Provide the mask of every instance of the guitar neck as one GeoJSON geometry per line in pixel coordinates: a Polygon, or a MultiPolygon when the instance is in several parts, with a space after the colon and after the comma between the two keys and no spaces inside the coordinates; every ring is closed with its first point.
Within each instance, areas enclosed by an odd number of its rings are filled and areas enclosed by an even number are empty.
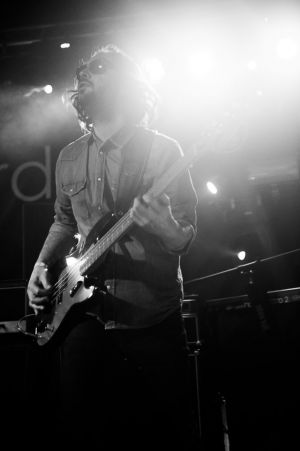
{"type": "Polygon", "coordinates": [[[168,187],[184,170],[188,168],[195,159],[195,154],[191,153],[180,158],[175,161],[169,169],[165,172],[161,178],[157,180],[153,186],[151,187],[147,193],[151,198],[156,198],[163,194],[168,187]]]}
{"type": "Polygon", "coordinates": [[[83,275],[106,253],[129,229],[133,223],[133,221],[130,215],[130,209],[112,226],[112,228],[107,232],[88,249],[81,258],[80,273],[83,275]]]}

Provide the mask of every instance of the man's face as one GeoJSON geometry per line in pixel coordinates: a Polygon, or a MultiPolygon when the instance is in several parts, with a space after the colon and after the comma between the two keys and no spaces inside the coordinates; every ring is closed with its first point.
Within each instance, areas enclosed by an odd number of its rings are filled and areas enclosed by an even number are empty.
{"type": "Polygon", "coordinates": [[[79,99],[85,110],[91,117],[96,117],[104,119],[109,119],[115,113],[118,106],[120,83],[120,78],[118,73],[108,58],[99,55],[92,58],[87,62],[83,64],[78,68],[76,73],[78,82],[78,91],[79,99]]]}

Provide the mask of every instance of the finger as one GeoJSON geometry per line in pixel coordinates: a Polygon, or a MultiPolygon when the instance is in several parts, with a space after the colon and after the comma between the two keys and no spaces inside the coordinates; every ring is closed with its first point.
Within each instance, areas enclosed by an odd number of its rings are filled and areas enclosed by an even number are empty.
{"type": "Polygon", "coordinates": [[[48,271],[45,271],[43,275],[42,273],[42,277],[41,279],[44,286],[44,288],[48,289],[51,288],[52,285],[50,281],[51,279],[50,275],[48,271]]]}
{"type": "Polygon", "coordinates": [[[45,272],[43,276],[40,278],[40,282],[45,291],[49,291],[51,287],[51,285],[49,281],[49,277],[47,272],[45,272]]]}
{"type": "Polygon", "coordinates": [[[47,287],[47,289],[42,288],[38,288],[37,290],[36,288],[34,295],[37,297],[42,297],[48,295],[49,295],[49,291],[50,291],[47,287]]]}
{"type": "Polygon", "coordinates": [[[162,204],[157,198],[156,200],[152,201],[148,208],[148,214],[150,219],[158,215],[160,215],[168,208],[167,206],[162,204]]]}
{"type": "Polygon", "coordinates": [[[161,214],[163,210],[163,209],[167,209],[170,205],[170,198],[165,193],[158,198],[146,198],[147,203],[143,201],[143,200],[145,196],[143,196],[142,203],[142,205],[146,205],[147,210],[151,215],[151,209],[157,214],[161,214]]]}
{"type": "Polygon", "coordinates": [[[147,193],[143,195],[141,199],[144,204],[148,205],[152,202],[153,198],[152,196],[147,193]]]}
{"type": "Polygon", "coordinates": [[[44,304],[49,301],[49,298],[46,296],[42,297],[35,297],[34,302],[38,303],[36,304],[40,304],[44,303],[44,304]]]}
{"type": "Polygon", "coordinates": [[[142,227],[146,225],[149,222],[147,217],[141,212],[137,210],[132,210],[131,215],[131,217],[135,223],[142,227]]]}
{"type": "Polygon", "coordinates": [[[41,297],[43,297],[44,293],[41,293],[39,289],[35,288],[36,289],[32,289],[28,291],[28,296],[30,300],[31,301],[35,301],[39,299],[41,297]]]}
{"type": "Polygon", "coordinates": [[[168,205],[169,207],[170,203],[170,197],[166,194],[165,193],[163,194],[158,198],[158,202],[163,205],[168,205]]]}
{"type": "Polygon", "coordinates": [[[147,193],[143,195],[141,199],[144,204],[149,205],[156,204],[154,203],[158,202],[164,205],[170,205],[170,199],[168,195],[164,193],[158,198],[154,198],[148,194],[147,193]]]}
{"type": "Polygon", "coordinates": [[[49,298],[45,296],[40,296],[42,297],[32,295],[32,296],[29,297],[29,305],[33,307],[34,306],[38,306],[47,303],[49,300],[49,298]]]}
{"type": "Polygon", "coordinates": [[[32,307],[36,316],[37,314],[38,316],[38,313],[44,310],[44,306],[34,306],[32,307]]]}
{"type": "Polygon", "coordinates": [[[44,310],[44,306],[30,306],[34,312],[36,316],[38,313],[42,313],[44,310]]]}
{"type": "Polygon", "coordinates": [[[28,286],[28,290],[27,290],[29,298],[34,298],[43,296],[48,295],[50,291],[51,285],[49,285],[45,288],[43,284],[39,284],[33,283],[28,286]]]}
{"type": "Polygon", "coordinates": [[[43,311],[45,307],[43,306],[45,305],[37,305],[30,302],[29,303],[29,307],[31,307],[36,315],[39,314],[37,313],[43,311]]]}
{"type": "Polygon", "coordinates": [[[170,206],[169,202],[166,200],[160,201],[160,199],[156,199],[151,202],[151,203],[147,209],[147,216],[148,216],[150,220],[155,219],[155,215],[156,216],[166,215],[168,210],[169,210],[170,206]]]}
{"type": "Polygon", "coordinates": [[[157,217],[161,216],[165,207],[162,207],[158,200],[152,200],[151,205],[150,205],[146,207],[139,201],[136,202],[132,210],[131,216],[134,221],[139,225],[141,226],[145,226],[152,223],[152,222],[157,220],[157,217]]]}
{"type": "Polygon", "coordinates": [[[135,219],[146,217],[147,217],[149,208],[142,203],[140,199],[135,199],[134,204],[131,210],[131,217],[135,219]]]}

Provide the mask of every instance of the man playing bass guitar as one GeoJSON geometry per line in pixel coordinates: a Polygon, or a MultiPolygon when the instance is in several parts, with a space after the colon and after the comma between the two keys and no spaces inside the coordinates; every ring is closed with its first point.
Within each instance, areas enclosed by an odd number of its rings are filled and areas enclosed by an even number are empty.
{"type": "MultiPolygon", "coordinates": [[[[169,183],[163,192],[156,196],[151,189],[177,160],[182,158],[182,151],[177,141],[148,127],[157,103],[157,95],[145,79],[138,65],[124,52],[115,46],[109,45],[96,50],[89,59],[78,67],[72,101],[80,122],[85,128],[84,135],[60,151],[56,167],[56,191],[55,216],[28,283],[29,304],[39,318],[49,308],[57,277],[56,267],[63,264],[78,235],[77,257],[82,259],[80,269],[88,295],[76,307],[75,321],[64,330],[58,342],[61,357],[60,370],[59,421],[67,441],[97,448],[119,445],[142,449],[153,446],[157,449],[189,449],[188,427],[191,420],[188,391],[188,349],[181,311],[183,291],[180,257],[188,252],[196,233],[196,209],[197,199],[188,169],[169,183]],[[91,253],[89,249],[96,250],[99,237],[105,228],[105,250],[100,260],[93,253],[93,265],[82,269],[91,253]],[[119,232],[118,220],[126,213],[131,226],[119,232]]],[[[66,298],[76,299],[77,284],[71,291],[67,289],[66,298]]],[[[57,308],[64,308],[64,297],[58,298],[57,308]]],[[[59,287],[63,292],[66,286],[62,283],[59,287]]]]}

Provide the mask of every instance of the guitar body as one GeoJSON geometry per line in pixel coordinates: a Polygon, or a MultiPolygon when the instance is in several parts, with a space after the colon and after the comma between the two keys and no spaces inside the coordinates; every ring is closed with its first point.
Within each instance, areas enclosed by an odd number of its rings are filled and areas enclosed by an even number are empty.
{"type": "Polygon", "coordinates": [[[71,271],[66,267],[61,274],[60,279],[66,280],[66,283],[60,294],[49,304],[51,305],[45,307],[45,311],[39,314],[37,320],[38,321],[36,331],[37,339],[37,343],[41,346],[45,345],[49,340],[53,338],[54,334],[57,334],[63,322],[66,322],[69,314],[74,305],[90,299],[93,295],[94,290],[94,286],[87,286],[86,283],[85,278],[75,271],[71,271]]]}
{"type": "MultiPolygon", "coordinates": [[[[92,274],[96,269],[100,272],[105,259],[106,252],[101,257],[91,264],[87,275],[82,273],[82,266],[77,264],[70,266],[66,266],[60,273],[54,289],[56,293],[51,297],[49,305],[46,306],[44,311],[40,313],[37,318],[36,335],[38,345],[43,346],[53,339],[55,335],[59,335],[59,332],[68,320],[76,304],[92,299],[95,290],[101,286],[100,277],[97,277],[97,285],[92,274]]],[[[108,214],[95,225],[87,237],[83,251],[83,255],[88,252],[88,249],[94,246],[109,229],[115,224],[117,220],[115,216],[108,214]]],[[[80,255],[76,251],[68,256],[80,259],[80,255]]]]}

